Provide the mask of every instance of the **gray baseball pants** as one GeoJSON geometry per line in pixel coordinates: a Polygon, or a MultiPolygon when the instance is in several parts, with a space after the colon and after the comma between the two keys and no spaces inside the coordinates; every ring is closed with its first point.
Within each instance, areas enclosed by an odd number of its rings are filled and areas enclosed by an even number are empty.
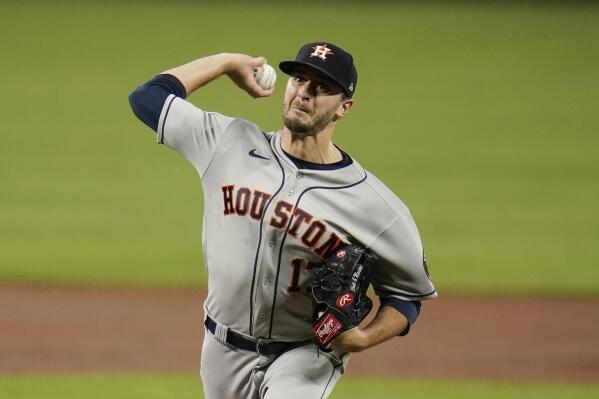
{"type": "Polygon", "coordinates": [[[326,353],[318,350],[316,345],[308,344],[288,351],[278,356],[266,356],[250,351],[233,348],[218,341],[210,332],[206,330],[202,347],[201,376],[206,399],[323,399],[329,396],[335,384],[341,376],[349,359],[349,355],[338,356],[335,352],[326,353]]]}

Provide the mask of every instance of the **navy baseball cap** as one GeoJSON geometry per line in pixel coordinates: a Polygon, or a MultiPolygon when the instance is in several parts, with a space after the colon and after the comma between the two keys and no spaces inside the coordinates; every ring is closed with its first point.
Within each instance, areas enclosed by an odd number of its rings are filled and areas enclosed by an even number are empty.
{"type": "Polygon", "coordinates": [[[307,66],[315,69],[331,79],[340,85],[347,96],[352,97],[355,91],[357,82],[357,71],[354,65],[352,55],[339,47],[327,42],[317,42],[304,45],[298,52],[295,61],[284,61],[279,64],[279,68],[285,73],[289,75],[299,66],[307,66]]]}

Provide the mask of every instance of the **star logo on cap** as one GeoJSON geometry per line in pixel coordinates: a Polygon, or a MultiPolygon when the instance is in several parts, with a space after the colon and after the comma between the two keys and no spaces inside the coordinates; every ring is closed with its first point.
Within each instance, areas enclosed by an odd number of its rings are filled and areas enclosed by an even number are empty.
{"type": "Polygon", "coordinates": [[[334,54],[331,49],[327,48],[327,43],[323,43],[323,45],[312,47],[315,51],[310,54],[310,57],[318,57],[322,59],[323,61],[326,60],[326,56],[329,55],[334,55],[334,54]]]}

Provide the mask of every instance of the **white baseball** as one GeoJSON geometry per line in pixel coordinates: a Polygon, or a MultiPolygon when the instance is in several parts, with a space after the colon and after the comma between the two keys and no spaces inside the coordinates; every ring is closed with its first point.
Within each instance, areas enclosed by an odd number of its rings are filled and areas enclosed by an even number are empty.
{"type": "Polygon", "coordinates": [[[262,65],[262,66],[255,70],[254,75],[256,81],[259,85],[263,89],[267,90],[273,87],[276,81],[277,76],[275,71],[273,67],[267,64],[262,65]]]}

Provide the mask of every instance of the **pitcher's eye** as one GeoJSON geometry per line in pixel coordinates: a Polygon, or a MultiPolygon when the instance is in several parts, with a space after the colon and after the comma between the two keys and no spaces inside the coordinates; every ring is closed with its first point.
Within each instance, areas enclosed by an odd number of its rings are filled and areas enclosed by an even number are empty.
{"type": "Polygon", "coordinates": [[[304,75],[296,74],[291,75],[291,76],[294,82],[301,83],[299,82],[303,82],[307,79],[303,76],[304,75]]]}
{"type": "Polygon", "coordinates": [[[316,85],[316,89],[318,92],[325,93],[329,93],[331,90],[329,86],[325,84],[318,84],[316,85]]]}

